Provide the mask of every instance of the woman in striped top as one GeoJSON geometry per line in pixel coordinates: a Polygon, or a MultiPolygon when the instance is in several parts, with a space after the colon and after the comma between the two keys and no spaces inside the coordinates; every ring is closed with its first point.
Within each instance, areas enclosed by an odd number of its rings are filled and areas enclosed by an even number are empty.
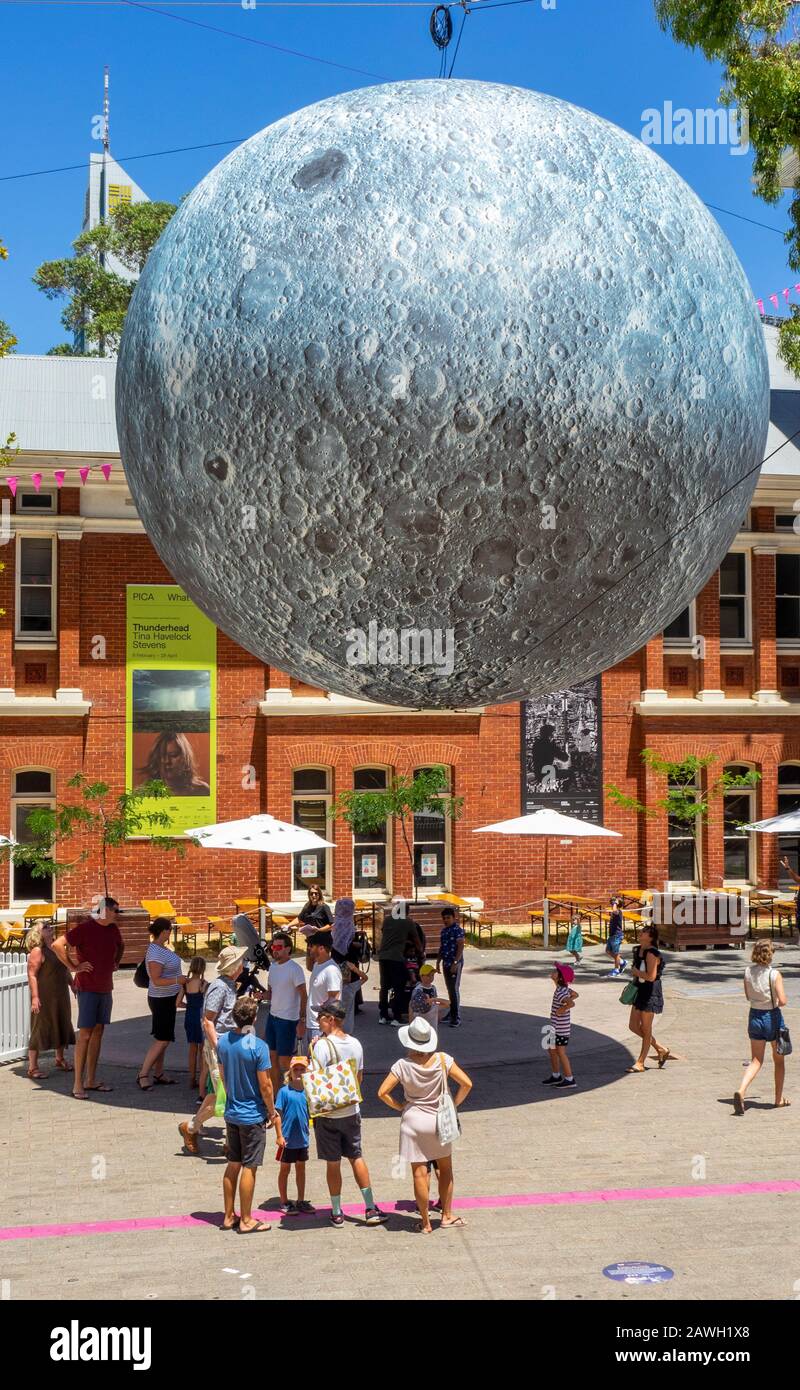
{"type": "Polygon", "coordinates": [[[163,1075],[165,1054],[169,1044],[173,1042],[178,998],[187,979],[181,972],[182,962],[180,957],[167,947],[171,929],[170,919],[159,917],[154,919],[149,928],[151,941],[144,958],[149,978],[148,1002],[152,1017],[152,1035],[154,1040],[145,1057],[136,1080],[140,1089],[149,1091],[156,1085],[171,1085],[176,1083],[163,1075]]]}
{"type": "Polygon", "coordinates": [[[565,964],[556,964],[551,975],[554,987],[550,1018],[550,1029],[552,1045],[547,1048],[551,1066],[551,1076],[545,1079],[542,1084],[564,1089],[574,1088],[576,1084],[567,1052],[571,1031],[571,1009],[579,994],[571,988],[574,977],[574,968],[565,964]]]}

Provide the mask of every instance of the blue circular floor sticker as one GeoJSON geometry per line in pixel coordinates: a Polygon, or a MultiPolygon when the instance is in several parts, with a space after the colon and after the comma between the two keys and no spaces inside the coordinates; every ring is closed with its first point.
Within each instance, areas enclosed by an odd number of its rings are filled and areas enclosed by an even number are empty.
{"type": "Polygon", "coordinates": [[[604,1276],[612,1280],[629,1284],[651,1284],[665,1282],[671,1280],[674,1274],[673,1270],[660,1264],[629,1262],[622,1262],[605,1267],[602,1272],[604,1276]]]}

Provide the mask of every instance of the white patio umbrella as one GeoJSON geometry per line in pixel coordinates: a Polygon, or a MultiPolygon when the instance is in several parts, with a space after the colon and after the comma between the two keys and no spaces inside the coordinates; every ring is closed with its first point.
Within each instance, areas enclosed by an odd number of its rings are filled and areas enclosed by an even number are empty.
{"type": "MultiPolygon", "coordinates": [[[[268,814],[257,814],[245,819],[205,826],[185,831],[185,837],[197,840],[201,847],[208,849],[225,849],[266,853],[290,853],[335,847],[333,843],[325,840],[314,832],[295,825],[283,822],[268,814]]],[[[266,925],[266,908],[259,907],[260,930],[263,936],[266,925]]]]}
{"type": "Polygon", "coordinates": [[[746,825],[742,829],[763,833],[776,834],[785,834],[800,833],[800,808],[779,816],[766,819],[746,825]]]}
{"type": "Polygon", "coordinates": [[[548,859],[550,838],[606,837],[621,838],[621,834],[558,812],[549,808],[540,807],[532,813],[478,828],[472,833],[494,833],[513,836],[542,836],[545,842],[543,910],[543,930],[545,947],[549,944],[548,859]]]}

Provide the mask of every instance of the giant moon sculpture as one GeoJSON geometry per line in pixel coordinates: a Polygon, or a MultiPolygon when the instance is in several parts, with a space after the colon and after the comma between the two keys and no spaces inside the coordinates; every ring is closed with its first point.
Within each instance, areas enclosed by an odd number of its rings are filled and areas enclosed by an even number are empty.
{"type": "Polygon", "coordinates": [[[413,707],[453,707],[516,699],[583,680],[636,650],[683,608],[719,565],[750,501],[767,432],[769,381],[762,331],[743,271],[721,230],[686,184],[650,149],[592,113],[534,92],[476,81],[406,81],[336,96],[279,121],[245,142],[202,181],[180,207],[149,258],[128,312],[117,368],[117,414],[123,463],[143,524],[176,581],[227,634],[266,662],[334,692],[413,707]]]}

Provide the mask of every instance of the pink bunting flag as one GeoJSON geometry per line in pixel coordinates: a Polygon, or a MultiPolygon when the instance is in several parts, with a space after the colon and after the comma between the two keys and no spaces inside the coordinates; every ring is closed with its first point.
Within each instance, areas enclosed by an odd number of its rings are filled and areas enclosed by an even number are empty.
{"type": "Polygon", "coordinates": [[[8,476],[5,480],[11,492],[12,496],[16,496],[18,481],[18,476],[8,476]]]}
{"type": "Polygon", "coordinates": [[[784,288],[782,291],[785,301],[788,303],[790,291],[789,288],[784,288]]]}
{"type": "Polygon", "coordinates": [[[39,471],[31,474],[31,480],[36,493],[39,493],[42,482],[42,475],[39,471]]]}
{"type": "Polygon", "coordinates": [[[54,477],[57,487],[61,488],[65,480],[65,470],[56,470],[54,473],[54,477]]]}
{"type": "Polygon", "coordinates": [[[779,306],[779,302],[777,294],[773,294],[769,296],[770,301],[774,304],[776,310],[779,306]]]}
{"type": "Polygon", "coordinates": [[[756,301],[760,314],[763,315],[764,313],[764,304],[763,299],[757,299],[756,301]]]}
{"type": "Polygon", "coordinates": [[[799,293],[800,295],[800,284],[795,284],[794,286],[795,292],[799,293]]]}
{"type": "Polygon", "coordinates": [[[79,468],[79,476],[80,476],[82,485],[85,485],[90,472],[89,468],[84,466],[84,467],[79,468]]]}
{"type": "Polygon", "coordinates": [[[108,481],[112,470],[112,465],[106,463],[101,466],[101,471],[103,475],[105,480],[108,481]]]}

